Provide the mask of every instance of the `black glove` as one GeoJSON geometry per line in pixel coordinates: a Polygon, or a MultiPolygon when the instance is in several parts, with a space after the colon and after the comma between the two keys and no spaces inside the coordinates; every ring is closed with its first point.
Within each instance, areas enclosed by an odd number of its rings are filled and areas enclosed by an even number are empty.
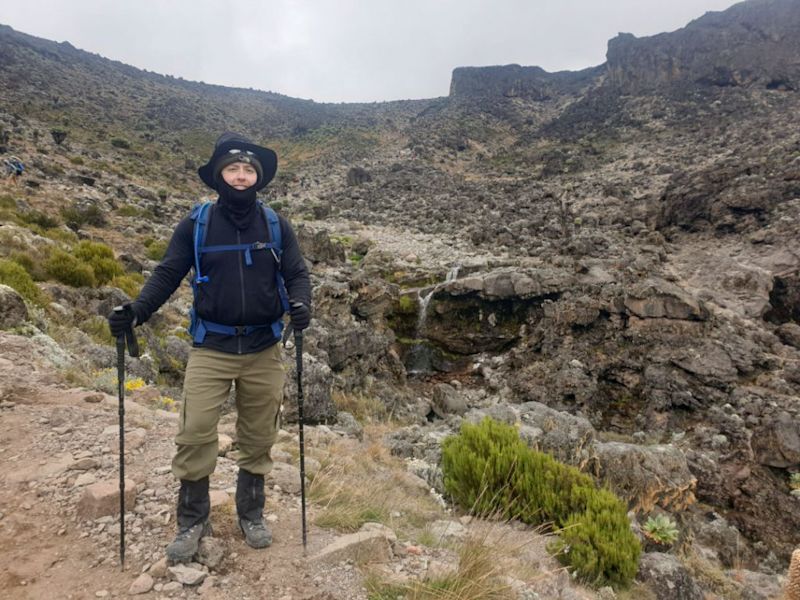
{"type": "Polygon", "coordinates": [[[124,335],[126,331],[132,330],[137,321],[136,316],[132,308],[131,304],[126,304],[121,306],[115,307],[108,317],[109,328],[113,337],[117,338],[124,335]]]}
{"type": "Polygon", "coordinates": [[[309,308],[304,303],[297,301],[290,301],[290,315],[292,327],[296,331],[300,331],[308,327],[310,322],[311,316],[309,308]]]}

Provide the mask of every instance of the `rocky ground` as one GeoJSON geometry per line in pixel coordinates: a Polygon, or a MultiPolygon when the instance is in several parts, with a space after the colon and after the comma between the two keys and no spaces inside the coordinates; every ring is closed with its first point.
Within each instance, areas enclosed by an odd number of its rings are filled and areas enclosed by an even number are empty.
{"type": "MultiPolygon", "coordinates": [[[[191,298],[187,285],[139,332],[148,352],[127,369],[148,384],[131,403],[129,473],[137,492],[129,526],[128,570],[119,575],[115,515],[81,517],[81,499],[91,486],[116,479],[116,410],[112,399],[114,354],[103,317],[126,296],[117,287],[70,287],[41,267],[53,248],[68,250],[81,238],[107,243],[128,274],[147,275],[156,263],[149,246],[163,242],[204,191],[193,174],[211,143],[210,130],[239,127],[275,144],[283,162],[265,198],[291,219],[311,267],[315,317],[305,339],[307,414],[323,474],[310,506],[311,522],[325,522],[333,505],[324,469],[332,463],[374,482],[394,482],[427,508],[415,517],[421,522],[462,521],[429,505],[431,488],[441,493],[440,441],[463,423],[487,416],[517,425],[528,444],[589,472],[628,502],[635,531],[652,516],[670,516],[681,535],[669,549],[646,545],[633,598],[778,598],[790,555],[800,542],[800,503],[796,481],[800,467],[800,380],[800,140],[795,121],[800,108],[796,69],[781,57],[797,55],[796,2],[749,2],[663,38],[615,40],[610,65],[571,75],[514,67],[459,71],[450,98],[339,107],[183,82],[135,71],[67,46],[0,31],[0,146],[29,165],[20,185],[0,192],[0,256],[24,266],[46,298],[38,305],[0,287],[0,356],[3,432],[0,538],[4,557],[1,585],[13,596],[125,594],[142,570],[151,575],[153,596],[208,594],[221,597],[362,598],[372,576],[353,558],[326,565],[300,557],[297,497],[287,481],[275,479],[269,500],[277,544],[267,552],[251,552],[238,538],[231,519],[232,461],[223,455],[216,475],[218,540],[225,558],[188,588],[162,572],[161,551],[170,531],[175,489],[168,472],[173,414],[156,408],[174,408],[189,347],[182,330],[191,298]],[[684,70],[660,59],[686,50],[693,57],[684,70]],[[706,44],[705,27],[728,32],[706,44]]],[[[416,577],[454,562],[454,547],[408,523],[403,508],[393,507],[382,518],[395,532],[372,532],[387,552],[378,576],[416,577]]],[[[510,528],[531,542],[534,575],[507,568],[519,598],[613,597],[568,584],[533,532],[510,528]]],[[[289,402],[275,477],[294,472],[296,411],[289,402]]],[[[311,556],[359,527],[311,527],[311,556]]]]}
{"type": "MultiPolygon", "coordinates": [[[[4,557],[0,570],[0,590],[5,598],[94,598],[135,596],[159,598],[175,597],[313,599],[352,600],[366,598],[365,578],[378,574],[395,582],[453,569],[457,561],[452,548],[470,532],[499,545],[513,543],[523,556],[527,579],[512,579],[522,598],[596,598],[595,593],[574,586],[544,548],[547,539],[525,529],[458,519],[443,512],[425,528],[432,540],[424,546],[381,525],[363,527],[360,533],[344,534],[314,525],[324,507],[309,501],[307,549],[303,549],[296,444],[296,429],[282,432],[273,454],[277,464],[269,479],[266,517],[274,534],[274,546],[258,552],[245,545],[234,523],[235,462],[229,457],[231,438],[221,440],[221,455],[211,484],[213,536],[204,542],[198,562],[184,568],[166,564],[163,548],[173,534],[176,485],[169,469],[176,413],[147,407],[146,399],[153,389],[135,391],[126,403],[126,533],[126,568],[119,565],[118,410],[116,398],[102,393],[59,385],[53,374],[53,349],[25,337],[0,333],[0,358],[4,372],[0,418],[5,435],[0,446],[0,462],[3,484],[0,493],[0,548],[4,557]]],[[[309,472],[313,477],[322,467],[315,457],[337,456],[325,451],[341,443],[350,444],[344,456],[368,450],[370,442],[322,426],[306,428],[309,472]]],[[[429,494],[427,483],[407,473],[406,482],[421,498],[429,494]]],[[[221,431],[233,431],[231,414],[222,422],[221,431]]],[[[328,458],[326,469],[337,463],[328,458]]]]}

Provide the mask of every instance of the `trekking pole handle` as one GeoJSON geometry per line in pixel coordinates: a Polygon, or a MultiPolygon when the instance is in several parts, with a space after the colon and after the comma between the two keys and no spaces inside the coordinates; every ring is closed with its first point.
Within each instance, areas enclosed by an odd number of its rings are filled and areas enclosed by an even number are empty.
{"type": "Polygon", "coordinates": [[[124,338],[127,345],[128,352],[131,357],[139,357],[139,349],[138,342],[133,329],[136,323],[136,318],[129,303],[124,305],[114,307],[113,311],[117,313],[130,313],[133,317],[131,327],[121,336],[118,338],[124,338]]]}

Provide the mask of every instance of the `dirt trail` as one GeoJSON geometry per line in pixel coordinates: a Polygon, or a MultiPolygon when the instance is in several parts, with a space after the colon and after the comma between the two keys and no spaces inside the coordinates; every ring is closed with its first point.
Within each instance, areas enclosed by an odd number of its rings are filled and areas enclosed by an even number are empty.
{"type": "MultiPolygon", "coordinates": [[[[0,597],[14,599],[86,598],[127,596],[130,585],[143,570],[160,558],[174,531],[174,504],[177,487],[168,468],[172,450],[173,419],[167,414],[126,402],[129,451],[126,457],[126,476],[136,482],[139,492],[136,506],[128,508],[126,523],[126,570],[118,568],[119,526],[118,518],[83,521],[76,516],[76,506],[83,492],[79,477],[117,483],[118,472],[117,436],[110,433],[117,425],[117,409],[112,398],[104,397],[101,403],[86,402],[84,398],[98,399],[97,393],[44,385],[32,385],[24,390],[6,391],[0,410],[0,513],[0,597]],[[84,471],[71,469],[80,457],[95,459],[98,467],[84,471]]],[[[225,558],[212,572],[217,584],[202,595],[207,598],[274,598],[285,599],[366,598],[357,572],[351,566],[320,568],[303,559],[299,497],[268,488],[266,513],[274,533],[274,546],[258,552],[245,545],[236,525],[232,493],[212,510],[213,535],[225,545],[225,558]]],[[[222,457],[211,483],[212,489],[223,490],[235,486],[235,464],[222,457]]],[[[309,526],[308,556],[314,555],[333,539],[332,533],[309,526]]],[[[192,596],[196,593],[187,587],[173,592],[151,592],[144,597],[192,596]]],[[[309,507],[309,524],[314,518],[313,507],[309,507]]]]}

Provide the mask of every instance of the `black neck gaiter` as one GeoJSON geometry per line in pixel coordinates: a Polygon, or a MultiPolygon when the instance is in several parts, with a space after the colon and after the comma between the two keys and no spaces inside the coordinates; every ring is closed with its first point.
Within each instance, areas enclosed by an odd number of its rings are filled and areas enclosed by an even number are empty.
{"type": "Polygon", "coordinates": [[[217,184],[217,189],[219,193],[219,198],[217,203],[223,213],[235,226],[238,230],[244,230],[248,228],[253,219],[256,214],[256,191],[255,186],[240,191],[232,187],[225,182],[221,180],[217,184]]]}

